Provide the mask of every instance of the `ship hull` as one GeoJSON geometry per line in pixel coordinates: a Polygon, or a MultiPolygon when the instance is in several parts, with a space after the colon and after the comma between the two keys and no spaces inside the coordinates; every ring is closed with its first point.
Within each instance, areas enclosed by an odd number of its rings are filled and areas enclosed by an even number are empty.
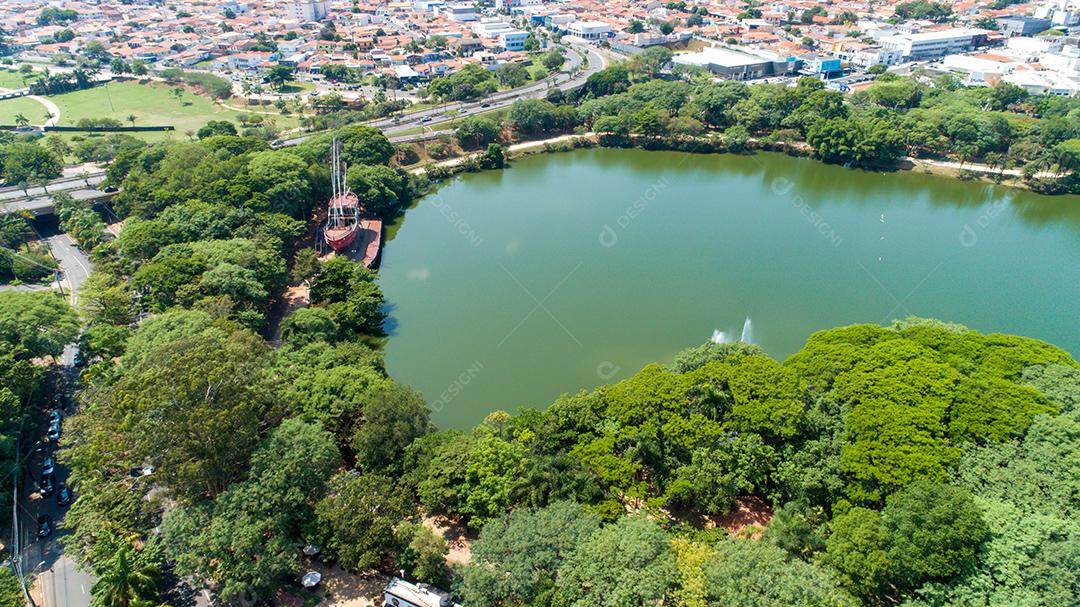
{"type": "Polygon", "coordinates": [[[336,228],[328,228],[324,230],[324,240],[335,252],[340,253],[350,247],[355,240],[358,232],[358,226],[353,225],[351,226],[336,228]]]}

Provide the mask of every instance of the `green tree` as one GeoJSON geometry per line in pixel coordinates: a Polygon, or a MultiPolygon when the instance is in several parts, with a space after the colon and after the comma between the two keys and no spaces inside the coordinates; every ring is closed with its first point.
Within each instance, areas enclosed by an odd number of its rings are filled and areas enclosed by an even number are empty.
{"type": "Polygon", "coordinates": [[[779,605],[803,607],[833,606],[840,607],[855,606],[859,603],[838,587],[828,574],[818,567],[797,559],[789,560],[784,551],[767,543],[749,540],[725,539],[716,544],[714,556],[705,564],[706,594],[710,605],[729,605],[758,606],[779,605]]]}
{"type": "Polygon", "coordinates": [[[495,70],[495,74],[500,84],[509,88],[515,88],[525,83],[529,80],[529,74],[525,67],[519,63],[513,62],[508,62],[501,65],[495,70]]]}
{"type": "Polygon", "coordinates": [[[544,133],[556,127],[556,119],[555,108],[549,101],[538,99],[516,100],[511,107],[508,117],[508,121],[512,128],[524,134],[533,135],[544,133]]]}
{"type": "Polygon", "coordinates": [[[315,512],[318,525],[325,535],[325,546],[344,568],[355,571],[363,571],[381,565],[401,550],[402,544],[394,528],[413,513],[407,493],[396,487],[390,478],[375,474],[362,474],[344,473],[331,479],[327,496],[316,505],[315,512]]]}
{"type": "Polygon", "coordinates": [[[296,79],[294,67],[281,64],[272,66],[271,66],[264,76],[271,87],[277,90],[281,90],[285,84],[296,79]]]}
{"type": "Polygon", "coordinates": [[[341,466],[341,458],[332,436],[316,424],[290,418],[274,430],[252,455],[248,478],[234,484],[213,500],[170,510],[164,517],[161,532],[166,551],[178,574],[218,583],[222,596],[233,598],[249,592],[258,598],[269,595],[283,575],[295,571],[298,565],[299,530],[312,519],[315,505],[333,471],[341,466]]]}
{"type": "Polygon", "coordinates": [[[445,558],[449,550],[449,545],[445,538],[437,534],[424,524],[416,523],[407,523],[399,526],[398,534],[404,547],[398,559],[399,563],[413,578],[429,584],[440,585],[445,581],[447,570],[445,558]]]}
{"type": "Polygon", "coordinates": [[[266,378],[267,346],[256,335],[239,331],[226,338],[206,333],[173,341],[152,349],[148,356],[100,394],[93,404],[93,414],[102,431],[110,433],[135,462],[153,464],[165,485],[177,497],[185,501],[216,495],[246,472],[248,458],[260,439],[263,429],[274,419],[276,407],[266,378]],[[134,420],[128,419],[132,412],[137,412],[134,420]]]}
{"type": "Polygon", "coordinates": [[[560,501],[538,510],[518,509],[503,517],[495,519],[484,526],[479,537],[472,547],[472,562],[463,571],[463,597],[468,604],[480,604],[493,606],[531,604],[542,594],[554,587],[555,581],[569,556],[599,529],[599,517],[572,502],[560,501]]]}
{"type": "Polygon", "coordinates": [[[16,575],[7,566],[0,569],[0,606],[7,607],[22,607],[25,603],[25,599],[21,583],[16,575]]]}
{"type": "Polygon", "coordinates": [[[400,465],[406,448],[412,441],[432,430],[428,409],[421,395],[412,389],[395,384],[375,386],[367,392],[350,438],[350,445],[356,455],[358,465],[367,470],[401,472],[400,465]]]}
{"type": "Polygon", "coordinates": [[[668,537],[655,523],[643,516],[622,517],[618,522],[596,532],[570,555],[560,571],[555,585],[560,600],[570,607],[598,606],[613,607],[660,604],[671,592],[677,573],[674,555],[668,537]]]}
{"type": "Polygon", "coordinates": [[[211,120],[197,131],[196,135],[199,139],[203,139],[214,136],[221,135],[237,135],[237,131],[235,127],[230,121],[224,120],[211,120]]]}
{"type": "Polygon", "coordinates": [[[329,311],[324,308],[301,308],[294,311],[281,322],[281,335],[283,340],[291,346],[298,347],[315,342],[332,342],[339,337],[339,328],[329,311]]]}
{"type": "Polygon", "coordinates": [[[67,344],[72,342],[78,333],[79,325],[77,317],[66,301],[60,295],[49,292],[0,291],[0,341],[6,352],[12,352],[21,358],[34,358],[46,356],[59,356],[67,344]]]}
{"type": "Polygon", "coordinates": [[[62,175],[63,161],[55,152],[35,143],[14,143],[7,147],[4,154],[3,175],[7,182],[13,184],[26,185],[46,182],[62,175]]]}
{"type": "Polygon", "coordinates": [[[287,152],[277,151],[264,151],[251,155],[248,165],[248,170],[251,180],[250,184],[253,192],[265,200],[268,210],[282,213],[295,217],[305,217],[311,206],[311,192],[310,179],[307,172],[307,164],[299,157],[287,152]]]}
{"type": "Polygon", "coordinates": [[[974,564],[978,548],[989,536],[989,531],[982,517],[982,509],[974,502],[972,494],[964,489],[945,484],[920,481],[889,497],[881,515],[881,521],[889,537],[888,555],[896,570],[895,580],[900,587],[915,588],[925,581],[949,579],[974,564]]]}
{"type": "Polygon", "coordinates": [[[468,148],[479,148],[498,141],[500,128],[496,122],[488,118],[480,116],[469,116],[463,120],[457,129],[455,134],[460,146],[468,148]]]}
{"type": "Polygon", "coordinates": [[[118,550],[112,560],[99,573],[98,579],[91,588],[92,607],[144,607],[156,603],[158,581],[161,575],[160,567],[155,562],[146,562],[146,558],[142,558],[129,546],[125,546],[118,550]]]}
{"type": "Polygon", "coordinates": [[[822,557],[822,561],[840,573],[843,585],[854,594],[870,599],[880,596],[886,589],[895,567],[888,553],[889,537],[877,511],[857,507],[834,518],[830,525],[831,532],[826,543],[826,551],[822,557]]]}
{"type": "Polygon", "coordinates": [[[629,88],[629,74],[627,68],[620,64],[616,64],[590,75],[587,79],[585,87],[588,93],[595,97],[610,95],[622,92],[629,88]]]}

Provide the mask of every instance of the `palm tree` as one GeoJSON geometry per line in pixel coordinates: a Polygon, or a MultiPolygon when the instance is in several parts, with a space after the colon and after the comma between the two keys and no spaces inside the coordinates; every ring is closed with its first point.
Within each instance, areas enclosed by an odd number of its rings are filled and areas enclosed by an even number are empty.
{"type": "Polygon", "coordinates": [[[29,119],[25,115],[21,113],[17,113],[14,118],[14,120],[17,126],[27,126],[29,123],[29,119]]]}
{"type": "Polygon", "coordinates": [[[132,548],[125,546],[118,551],[106,570],[92,587],[91,591],[98,605],[102,607],[138,607],[156,602],[152,600],[156,592],[157,582],[161,573],[159,568],[155,565],[133,562],[132,548]]]}

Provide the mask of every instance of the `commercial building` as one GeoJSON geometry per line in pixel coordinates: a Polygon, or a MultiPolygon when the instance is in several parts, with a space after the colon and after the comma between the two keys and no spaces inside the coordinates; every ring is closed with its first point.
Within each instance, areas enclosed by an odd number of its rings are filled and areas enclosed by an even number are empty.
{"type": "Polygon", "coordinates": [[[1018,36],[1033,36],[1041,32],[1051,28],[1052,22],[1048,19],[1038,19],[1029,17],[1012,16],[998,19],[997,20],[998,30],[1007,38],[1018,36]]]}
{"type": "Polygon", "coordinates": [[[524,44],[529,35],[529,32],[515,29],[499,33],[498,37],[500,45],[506,50],[511,51],[520,51],[524,50],[524,44]]]}
{"type": "Polygon", "coordinates": [[[802,63],[795,57],[783,58],[776,54],[764,51],[743,52],[726,47],[707,47],[697,53],[682,53],[674,55],[673,62],[677,64],[690,65],[702,67],[723,78],[738,80],[749,80],[777,76],[797,75],[802,63]]]}
{"type": "Polygon", "coordinates": [[[597,40],[611,36],[612,31],[611,28],[607,23],[599,21],[573,21],[567,28],[568,34],[587,40],[597,40]]]}
{"type": "Polygon", "coordinates": [[[475,6],[471,4],[453,4],[441,8],[440,12],[445,15],[451,20],[457,22],[466,22],[475,21],[477,17],[475,6]]]}
{"type": "Polygon", "coordinates": [[[882,47],[900,51],[904,59],[909,61],[943,56],[949,54],[971,51],[978,46],[985,44],[988,31],[983,29],[967,28],[955,28],[951,29],[913,34],[889,36],[880,40],[882,47]]]}
{"type": "Polygon", "coordinates": [[[287,4],[287,14],[290,18],[305,22],[322,21],[329,13],[329,0],[293,0],[287,4]]]}

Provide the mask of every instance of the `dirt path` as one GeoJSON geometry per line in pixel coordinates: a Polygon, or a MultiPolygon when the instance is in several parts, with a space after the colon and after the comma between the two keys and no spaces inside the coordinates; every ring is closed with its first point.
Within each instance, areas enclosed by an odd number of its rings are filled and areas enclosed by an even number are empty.
{"type": "Polygon", "coordinates": [[[42,104],[53,117],[40,126],[46,127],[49,126],[55,126],[58,122],[61,116],[61,111],[59,107],[50,100],[44,97],[35,95],[29,95],[26,97],[42,104]]]}
{"type": "MultiPolygon", "coordinates": [[[[543,140],[529,141],[510,145],[506,150],[508,154],[524,152],[542,148],[547,145],[584,139],[595,140],[596,134],[591,132],[582,134],[569,134],[543,140]]],[[[479,151],[416,168],[410,170],[414,174],[419,174],[425,172],[429,166],[452,167],[462,164],[471,158],[480,156],[485,152],[479,151]]]]}

